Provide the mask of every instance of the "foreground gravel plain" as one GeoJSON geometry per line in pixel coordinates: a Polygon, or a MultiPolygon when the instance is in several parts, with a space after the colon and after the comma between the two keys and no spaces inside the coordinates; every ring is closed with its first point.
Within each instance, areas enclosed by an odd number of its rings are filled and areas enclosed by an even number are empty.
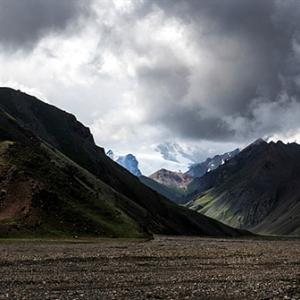
{"type": "Polygon", "coordinates": [[[4,241],[0,242],[0,299],[300,299],[300,240],[237,240],[182,237],[155,237],[155,240],[145,241],[123,240],[97,240],[73,243],[64,241],[60,242],[40,242],[4,241]]]}

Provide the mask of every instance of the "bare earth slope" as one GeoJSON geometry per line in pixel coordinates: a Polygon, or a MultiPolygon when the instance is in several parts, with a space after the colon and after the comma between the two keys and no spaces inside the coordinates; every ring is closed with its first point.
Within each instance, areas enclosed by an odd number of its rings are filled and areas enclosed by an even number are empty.
{"type": "Polygon", "coordinates": [[[189,175],[183,173],[170,171],[165,169],[161,169],[149,176],[152,179],[159,183],[164,185],[168,187],[176,188],[185,190],[189,183],[192,181],[193,177],[189,175]]]}

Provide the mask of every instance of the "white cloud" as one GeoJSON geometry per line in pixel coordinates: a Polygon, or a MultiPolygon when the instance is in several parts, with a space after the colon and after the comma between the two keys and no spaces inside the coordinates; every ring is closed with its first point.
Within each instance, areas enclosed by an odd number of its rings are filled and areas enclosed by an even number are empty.
{"type": "Polygon", "coordinates": [[[293,97],[289,97],[287,94],[283,93],[278,96],[278,100],[272,102],[267,99],[260,98],[252,100],[252,118],[246,118],[241,116],[229,117],[224,118],[230,128],[232,128],[235,132],[239,132],[237,138],[242,139],[248,136],[250,137],[254,136],[274,140],[281,139],[285,141],[295,141],[300,143],[299,128],[297,125],[299,121],[300,111],[300,103],[293,97]]]}

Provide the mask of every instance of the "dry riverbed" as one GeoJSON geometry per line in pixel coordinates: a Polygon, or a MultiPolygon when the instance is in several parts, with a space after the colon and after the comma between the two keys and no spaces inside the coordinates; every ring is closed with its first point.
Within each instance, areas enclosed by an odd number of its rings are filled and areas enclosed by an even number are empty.
{"type": "Polygon", "coordinates": [[[176,237],[157,237],[150,241],[118,240],[102,240],[82,243],[78,241],[74,243],[66,242],[27,242],[23,241],[0,242],[0,299],[246,299],[300,299],[300,240],[240,240],[176,237]]]}

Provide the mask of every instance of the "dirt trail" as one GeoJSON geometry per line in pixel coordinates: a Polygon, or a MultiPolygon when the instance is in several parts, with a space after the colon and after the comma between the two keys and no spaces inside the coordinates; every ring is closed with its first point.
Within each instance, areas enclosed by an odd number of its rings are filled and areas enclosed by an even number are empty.
{"type": "Polygon", "coordinates": [[[0,243],[0,299],[300,299],[300,240],[273,241],[261,240],[229,240],[193,238],[184,237],[176,238],[157,237],[154,241],[142,242],[119,240],[107,240],[94,243],[56,243],[24,242],[0,243]]]}

